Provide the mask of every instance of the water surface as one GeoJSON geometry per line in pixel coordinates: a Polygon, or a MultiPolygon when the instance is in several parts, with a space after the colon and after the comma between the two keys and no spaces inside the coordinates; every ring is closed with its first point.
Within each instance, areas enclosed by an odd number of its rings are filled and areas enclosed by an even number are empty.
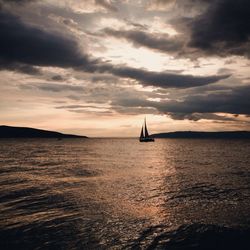
{"type": "Polygon", "coordinates": [[[159,139],[152,143],[139,143],[137,139],[66,139],[62,140],[48,139],[0,140],[0,249],[165,249],[198,249],[204,244],[212,249],[215,243],[219,250],[226,244],[235,248],[234,243],[240,244],[242,249],[249,243],[250,201],[250,140],[166,139],[159,139]]]}

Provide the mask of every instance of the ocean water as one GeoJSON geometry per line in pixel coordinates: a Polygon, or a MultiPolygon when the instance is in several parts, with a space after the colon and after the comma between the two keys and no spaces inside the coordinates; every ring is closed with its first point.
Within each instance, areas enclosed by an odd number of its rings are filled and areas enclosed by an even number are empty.
{"type": "Polygon", "coordinates": [[[0,140],[0,249],[250,249],[250,140],[166,139],[158,139],[153,143],[139,143],[137,139],[65,139],[61,140],[51,139],[12,139],[8,140],[0,140]]]}

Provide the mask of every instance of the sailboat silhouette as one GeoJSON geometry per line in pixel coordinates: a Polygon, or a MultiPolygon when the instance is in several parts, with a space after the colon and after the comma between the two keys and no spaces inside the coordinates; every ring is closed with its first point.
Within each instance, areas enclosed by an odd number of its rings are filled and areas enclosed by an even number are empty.
{"type": "Polygon", "coordinates": [[[144,120],[144,124],[142,126],[140,135],[139,140],[141,142],[154,142],[154,138],[151,138],[149,135],[147,128],[146,121],[146,117],[144,120]]]}

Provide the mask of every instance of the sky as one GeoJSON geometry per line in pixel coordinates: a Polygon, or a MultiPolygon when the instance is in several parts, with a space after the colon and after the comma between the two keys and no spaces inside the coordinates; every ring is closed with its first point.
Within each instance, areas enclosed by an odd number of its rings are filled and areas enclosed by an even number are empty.
{"type": "Polygon", "coordinates": [[[14,126],[24,126],[97,137],[131,137],[138,136],[145,116],[151,133],[194,130],[205,131],[250,130],[250,0],[88,0],[0,0],[0,124],[14,126]]]}

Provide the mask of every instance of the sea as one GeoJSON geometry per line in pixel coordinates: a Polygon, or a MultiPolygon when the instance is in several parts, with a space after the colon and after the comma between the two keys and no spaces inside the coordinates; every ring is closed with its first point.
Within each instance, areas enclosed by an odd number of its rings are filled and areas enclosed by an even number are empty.
{"type": "Polygon", "coordinates": [[[0,249],[118,249],[250,249],[250,140],[226,139],[156,139],[155,142],[141,143],[135,138],[112,139],[108,138],[78,139],[0,139],[0,249]]]}

